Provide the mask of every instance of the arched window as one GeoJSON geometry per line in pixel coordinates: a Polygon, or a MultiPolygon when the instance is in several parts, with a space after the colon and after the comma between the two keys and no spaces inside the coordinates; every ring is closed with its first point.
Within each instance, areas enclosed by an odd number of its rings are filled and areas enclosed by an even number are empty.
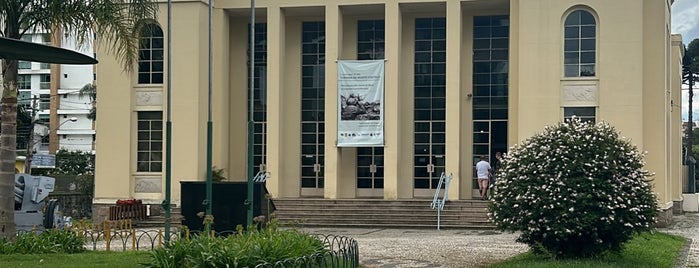
{"type": "Polygon", "coordinates": [[[163,33],[161,28],[156,24],[150,23],[143,26],[141,30],[139,49],[138,72],[138,84],[163,84],[163,33]]]}
{"type": "Polygon", "coordinates": [[[596,75],[596,50],[597,24],[595,18],[590,12],[583,10],[575,10],[566,17],[564,25],[564,77],[590,77],[596,75]]]}

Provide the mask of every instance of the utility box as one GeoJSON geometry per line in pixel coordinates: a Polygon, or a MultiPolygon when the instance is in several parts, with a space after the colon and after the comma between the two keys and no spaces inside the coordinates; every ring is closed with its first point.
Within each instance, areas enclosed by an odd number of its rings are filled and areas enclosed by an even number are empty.
{"type": "MultiPolygon", "coordinates": [[[[212,182],[212,214],[214,218],[213,222],[212,229],[219,232],[226,231],[235,231],[237,226],[247,224],[247,206],[244,204],[247,197],[247,182],[212,182]]],[[[181,181],[181,213],[184,218],[182,224],[191,230],[196,231],[204,231],[204,225],[203,224],[206,207],[203,203],[206,198],[206,182],[202,181],[181,181]]],[[[268,219],[272,209],[267,197],[267,193],[266,189],[262,183],[254,183],[254,198],[253,217],[263,215],[268,219]]]]}

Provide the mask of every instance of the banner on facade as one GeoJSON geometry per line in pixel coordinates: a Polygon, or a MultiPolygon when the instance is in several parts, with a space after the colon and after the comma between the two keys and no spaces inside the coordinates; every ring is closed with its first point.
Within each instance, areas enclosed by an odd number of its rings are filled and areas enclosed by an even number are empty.
{"type": "Polygon", "coordinates": [[[339,60],[338,65],[338,147],[359,147],[384,146],[384,112],[383,108],[384,84],[384,60],[339,60]]]}

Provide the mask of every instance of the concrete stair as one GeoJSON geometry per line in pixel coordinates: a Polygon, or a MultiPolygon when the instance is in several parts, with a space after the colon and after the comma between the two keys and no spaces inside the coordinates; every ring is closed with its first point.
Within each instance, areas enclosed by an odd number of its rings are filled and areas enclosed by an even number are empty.
{"type": "MultiPolygon", "coordinates": [[[[281,198],[272,200],[276,208],[274,215],[281,223],[290,224],[299,227],[330,227],[353,228],[413,228],[424,229],[437,227],[437,209],[431,209],[431,199],[417,200],[348,199],[281,198]]],[[[487,220],[488,201],[474,200],[453,200],[446,203],[440,217],[440,227],[455,229],[491,229],[495,226],[487,220]]]]}
{"type": "MultiPolygon", "coordinates": [[[[139,228],[163,228],[165,221],[165,212],[161,211],[155,215],[150,215],[144,220],[134,220],[133,223],[134,227],[139,228]]],[[[181,208],[173,205],[171,208],[171,227],[182,227],[182,221],[183,217],[181,213],[181,208]]]]}

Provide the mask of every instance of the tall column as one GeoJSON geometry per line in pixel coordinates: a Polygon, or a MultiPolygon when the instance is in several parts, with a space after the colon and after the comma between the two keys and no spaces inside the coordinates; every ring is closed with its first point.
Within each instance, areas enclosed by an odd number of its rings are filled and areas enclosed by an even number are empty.
{"type": "Polygon", "coordinates": [[[385,8],[385,56],[386,60],[385,69],[385,89],[384,110],[385,114],[384,125],[385,144],[384,151],[384,199],[395,200],[399,197],[398,181],[402,176],[399,166],[400,162],[401,151],[399,147],[400,141],[399,129],[401,117],[400,112],[399,90],[401,87],[400,77],[401,57],[401,28],[402,28],[400,7],[397,1],[387,1],[385,8]]]}
{"type": "Polygon", "coordinates": [[[681,35],[672,35],[671,60],[671,72],[669,76],[671,83],[671,116],[670,120],[671,124],[668,131],[670,131],[668,139],[670,139],[671,143],[669,151],[670,167],[672,173],[670,179],[673,184],[672,195],[673,201],[682,201],[682,184],[683,180],[682,175],[682,132],[681,134],[682,126],[681,109],[677,104],[681,103],[681,90],[682,86],[681,81],[681,69],[682,51],[683,47],[681,35]]]}
{"type": "Polygon", "coordinates": [[[519,54],[519,50],[520,6],[520,0],[510,0],[510,20],[509,51],[509,67],[508,76],[509,76],[508,89],[508,145],[516,144],[519,140],[518,126],[519,122],[518,112],[519,108],[519,54]]]}
{"type": "Polygon", "coordinates": [[[326,27],[325,50],[325,147],[324,151],[325,157],[324,176],[325,180],[324,187],[324,197],[330,199],[354,197],[356,191],[353,190],[355,184],[353,178],[346,177],[342,177],[342,148],[337,147],[336,143],[337,139],[337,122],[338,118],[337,109],[338,90],[337,85],[337,61],[340,57],[340,52],[342,49],[342,15],[336,1],[327,1],[325,8],[325,23],[326,27]]]}
{"type": "MultiPolygon", "coordinates": [[[[462,105],[464,101],[462,94],[461,81],[461,61],[462,21],[461,0],[447,0],[446,17],[447,22],[446,51],[446,144],[450,144],[446,148],[446,174],[452,173],[453,175],[449,191],[449,196],[453,199],[460,199],[460,193],[461,177],[460,170],[462,159],[462,148],[465,144],[462,139],[466,140],[470,136],[461,132],[462,105]]],[[[464,176],[464,180],[468,180],[468,176],[464,176]]],[[[464,185],[470,185],[468,182],[464,185]]]]}
{"type": "Polygon", "coordinates": [[[282,120],[283,80],[283,57],[284,53],[283,46],[284,39],[283,36],[284,20],[279,6],[270,6],[267,10],[267,35],[267,52],[268,74],[267,79],[268,89],[267,100],[268,104],[267,123],[267,153],[268,157],[267,162],[267,169],[270,173],[273,179],[268,180],[266,184],[270,193],[274,197],[282,197],[282,157],[283,153],[282,140],[283,131],[282,126],[282,120]]]}
{"type": "MultiPolygon", "coordinates": [[[[665,106],[661,100],[665,100],[665,78],[666,74],[665,65],[660,63],[665,62],[666,36],[665,17],[659,15],[656,10],[664,8],[665,3],[655,1],[645,0],[643,6],[644,17],[643,24],[643,50],[644,56],[643,63],[643,96],[642,100],[643,114],[643,132],[641,150],[649,152],[646,156],[646,168],[655,174],[653,181],[654,190],[658,195],[659,209],[664,212],[672,207],[672,201],[670,197],[666,170],[666,133],[664,127],[658,127],[666,125],[665,106]]],[[[669,218],[665,219],[660,215],[658,221],[669,220],[669,218]]]]}
{"type": "Polygon", "coordinates": [[[232,170],[229,164],[229,155],[239,155],[233,151],[229,151],[229,138],[230,134],[231,115],[238,115],[241,113],[231,113],[231,107],[238,107],[238,105],[230,105],[231,84],[228,74],[231,63],[229,59],[230,48],[229,27],[230,23],[228,13],[223,9],[214,8],[213,13],[214,26],[213,29],[213,56],[213,79],[212,116],[215,120],[213,126],[213,165],[226,171],[229,179],[235,179],[240,178],[230,176],[232,170]]]}

